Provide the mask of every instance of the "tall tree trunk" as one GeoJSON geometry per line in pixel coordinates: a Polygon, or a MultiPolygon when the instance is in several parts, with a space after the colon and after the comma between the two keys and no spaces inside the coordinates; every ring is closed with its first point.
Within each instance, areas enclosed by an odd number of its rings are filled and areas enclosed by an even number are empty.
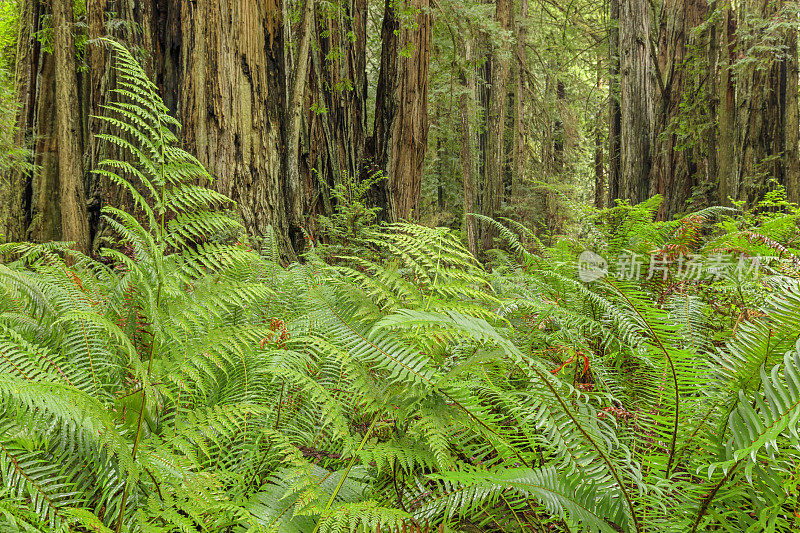
{"type": "MultiPolygon", "coordinates": [[[[396,84],[398,79],[399,39],[399,22],[396,15],[393,0],[385,0],[385,5],[381,31],[381,52],[379,76],[377,84],[373,134],[371,141],[374,165],[388,178],[388,166],[390,155],[390,151],[392,127],[397,112],[396,91],[396,84]]],[[[387,179],[377,185],[375,203],[382,208],[381,220],[390,220],[387,179]]]]}
{"type": "Polygon", "coordinates": [[[550,237],[563,233],[564,229],[564,217],[561,213],[561,209],[556,192],[556,188],[561,182],[561,177],[564,172],[564,146],[565,140],[564,121],[561,115],[564,105],[564,100],[567,95],[566,87],[563,80],[559,79],[556,82],[556,120],[553,126],[553,146],[552,171],[548,173],[549,186],[547,192],[545,214],[547,222],[547,226],[550,231],[550,237]]]}
{"type": "Polygon", "coordinates": [[[549,101],[553,102],[554,108],[549,114],[552,119],[548,118],[544,137],[542,158],[545,175],[545,181],[547,185],[544,195],[544,224],[551,240],[553,236],[562,233],[564,216],[561,212],[561,207],[556,190],[560,183],[564,171],[565,157],[565,132],[562,113],[566,90],[565,84],[559,76],[560,67],[557,62],[554,69],[555,76],[548,76],[547,87],[549,101]]]}
{"type": "Polygon", "coordinates": [[[521,0],[520,11],[520,16],[516,25],[517,40],[515,53],[516,77],[514,108],[513,155],[513,166],[511,190],[511,195],[515,200],[519,199],[520,192],[526,166],[526,148],[525,123],[526,75],[526,56],[528,5],[528,0],[521,0]]]}
{"type": "Polygon", "coordinates": [[[445,177],[447,170],[444,163],[447,156],[446,153],[445,144],[442,140],[443,137],[442,130],[439,130],[436,143],[437,154],[437,185],[436,190],[437,194],[436,201],[436,206],[437,212],[441,214],[445,211],[445,197],[444,193],[445,181],[445,177]]]}
{"type": "Polygon", "coordinates": [[[608,136],[609,152],[608,200],[609,206],[614,206],[614,200],[621,197],[621,168],[620,164],[621,148],[621,116],[620,93],[620,49],[619,34],[620,0],[610,0],[609,53],[609,107],[608,114],[609,132],[608,136]]]}
{"type": "Polygon", "coordinates": [[[738,171],[736,163],[734,145],[736,96],[735,95],[735,80],[733,72],[733,66],[736,59],[736,18],[730,7],[726,7],[717,26],[717,32],[719,43],[717,51],[719,75],[717,89],[717,114],[718,142],[717,163],[719,204],[724,205],[730,205],[730,199],[736,199],[738,195],[738,171]]]}
{"type": "Polygon", "coordinates": [[[798,57],[798,38],[796,28],[790,28],[787,33],[786,41],[787,47],[787,57],[784,63],[785,69],[785,96],[784,113],[785,119],[784,138],[784,169],[785,175],[784,182],[787,192],[788,200],[796,203],[800,202],[800,153],[798,149],[800,130],[800,117],[798,107],[798,57]]]}
{"type": "Polygon", "coordinates": [[[54,54],[42,52],[37,69],[35,112],[32,124],[34,160],[36,167],[29,182],[30,208],[28,214],[30,225],[27,232],[29,238],[37,242],[46,242],[52,240],[61,240],[63,236],[61,229],[62,222],[61,213],[59,174],[59,161],[57,137],[55,67],[54,54]]]}
{"type": "MultiPolygon", "coordinates": [[[[595,124],[595,130],[594,134],[595,138],[594,165],[595,184],[594,205],[598,210],[605,206],[605,185],[604,162],[604,152],[602,138],[603,113],[601,107],[597,112],[595,124]]],[[[598,92],[602,89],[603,79],[603,65],[602,58],[598,58],[597,65],[597,81],[596,85],[598,92]]]]}
{"type": "Polygon", "coordinates": [[[331,188],[348,176],[352,179],[364,178],[377,168],[365,169],[366,96],[366,0],[348,0],[333,10],[320,10],[315,26],[318,45],[311,51],[313,71],[310,85],[315,89],[311,92],[307,112],[309,128],[307,171],[307,199],[320,198],[322,205],[315,211],[327,214],[332,207],[329,200],[331,188]]]}
{"type": "MultiPolygon", "coordinates": [[[[476,69],[476,96],[477,106],[481,111],[480,117],[482,120],[476,125],[475,138],[477,149],[476,197],[477,207],[481,214],[485,213],[483,202],[485,198],[484,192],[486,185],[486,167],[488,148],[488,118],[491,98],[492,61],[490,39],[488,32],[482,31],[476,43],[476,50],[473,57],[480,57],[486,59],[479,63],[476,69]]],[[[489,225],[479,224],[477,228],[481,247],[483,234],[489,225]]]]}
{"type": "MultiPolygon", "coordinates": [[[[491,91],[487,120],[487,145],[485,155],[483,201],[483,215],[490,217],[494,217],[498,215],[503,202],[504,193],[503,180],[504,158],[504,140],[507,94],[507,88],[510,66],[508,57],[509,47],[507,42],[501,46],[495,47],[492,54],[491,91]]],[[[511,30],[512,4],[510,0],[496,0],[496,18],[499,28],[507,31],[511,30]]],[[[494,247],[494,240],[497,232],[492,226],[486,226],[483,231],[482,237],[484,250],[494,247]]]]}
{"type": "Polygon", "coordinates": [[[325,40],[320,34],[330,32],[327,28],[321,31],[320,24],[315,24],[317,28],[317,41],[320,45],[312,48],[311,57],[313,72],[311,77],[312,99],[308,113],[311,130],[309,137],[309,158],[308,165],[309,171],[315,175],[316,180],[308,180],[318,189],[323,200],[322,212],[329,215],[332,209],[331,196],[331,189],[341,182],[343,176],[340,166],[340,159],[337,148],[338,144],[333,132],[335,131],[335,121],[331,119],[330,104],[330,70],[325,63],[325,40]],[[329,109],[326,113],[319,112],[320,109],[329,109]]]}
{"type": "MultiPolygon", "coordinates": [[[[22,11],[20,15],[16,58],[15,79],[17,111],[16,120],[15,145],[28,147],[35,136],[36,124],[36,98],[38,85],[41,80],[37,73],[44,55],[39,42],[33,35],[39,30],[39,22],[44,9],[42,3],[37,0],[22,3],[22,11]]],[[[29,173],[18,168],[11,168],[8,174],[7,185],[0,188],[0,231],[6,241],[22,241],[27,239],[32,216],[32,190],[31,183],[32,177],[29,173]]]]}
{"type": "Polygon", "coordinates": [[[293,259],[294,251],[290,243],[288,219],[284,196],[285,147],[284,120],[285,97],[284,46],[281,0],[183,0],[181,7],[181,57],[182,75],[180,107],[185,139],[189,147],[216,178],[215,188],[237,202],[245,227],[259,236],[273,227],[281,247],[281,255],[293,259]]]}
{"type": "Polygon", "coordinates": [[[55,56],[44,49],[36,35],[44,29],[43,24],[46,15],[51,14],[48,4],[40,0],[23,1],[19,22],[19,29],[15,76],[17,110],[15,140],[17,146],[30,148],[32,152],[32,162],[35,166],[32,172],[26,168],[12,168],[9,173],[7,186],[0,188],[0,230],[8,241],[31,240],[41,242],[62,239],[62,223],[61,219],[56,110],[55,56]]]}
{"type": "Polygon", "coordinates": [[[472,62],[472,44],[462,35],[459,41],[459,47],[464,63],[461,69],[459,78],[462,86],[462,91],[459,97],[459,111],[461,124],[460,139],[460,154],[464,201],[464,220],[467,245],[470,252],[475,256],[477,255],[477,231],[475,219],[472,215],[475,211],[476,188],[475,177],[475,167],[472,129],[471,124],[471,106],[475,101],[475,83],[474,66],[472,62]]]}
{"type": "Polygon", "coordinates": [[[90,247],[89,228],[87,215],[82,158],[82,133],[80,121],[75,62],[75,47],[72,33],[73,21],[73,0],[52,0],[54,36],[55,74],[55,102],[58,139],[60,207],[61,213],[61,231],[63,240],[74,242],[73,248],[88,255],[90,247]]]}
{"type": "MultiPolygon", "coordinates": [[[[738,15],[738,52],[755,60],[736,69],[736,110],[735,147],[740,180],[738,198],[752,204],[770,188],[770,179],[785,184],[786,172],[786,142],[789,138],[797,139],[797,132],[789,132],[787,122],[787,80],[791,61],[786,54],[777,55],[773,52],[759,50],[765,42],[773,41],[785,46],[791,37],[786,31],[772,24],[765,26],[758,24],[759,20],[772,22],[780,20],[783,16],[781,9],[784,5],[784,0],[773,1],[749,0],[741,5],[738,15]]],[[[796,81],[792,93],[796,95],[796,81]]],[[[796,151],[796,146],[790,150],[796,151]]]]}
{"type": "Polygon", "coordinates": [[[383,44],[376,102],[374,139],[376,159],[388,178],[386,186],[388,205],[388,220],[395,221],[418,218],[422,173],[428,133],[428,115],[427,106],[429,55],[431,44],[431,25],[428,0],[414,0],[408,4],[414,11],[414,23],[399,26],[391,0],[387,0],[382,30],[383,44]]]}
{"type": "Polygon", "coordinates": [[[651,23],[650,3],[646,0],[622,0],[619,19],[620,83],[621,124],[620,137],[620,186],[617,192],[619,197],[637,203],[647,200],[650,191],[649,179],[651,163],[652,118],[653,110],[652,63],[650,51],[651,23]]]}
{"type": "Polygon", "coordinates": [[[96,165],[99,160],[98,148],[99,144],[95,138],[96,131],[104,122],[96,119],[91,115],[99,114],[107,93],[108,73],[107,55],[104,45],[97,40],[106,35],[105,23],[107,4],[106,0],[87,0],[86,9],[89,43],[87,47],[87,54],[89,74],[89,103],[90,115],[87,119],[87,127],[89,134],[84,147],[87,152],[89,164],[96,165]]]}
{"type": "MultiPolygon", "coordinates": [[[[445,177],[447,173],[447,167],[445,163],[447,156],[446,152],[447,148],[447,137],[445,119],[442,108],[445,103],[440,100],[433,100],[430,105],[434,108],[429,112],[434,117],[432,125],[435,135],[435,155],[436,199],[435,206],[436,212],[440,214],[444,212],[445,199],[444,196],[444,189],[445,177]]],[[[432,54],[437,55],[441,53],[435,46],[432,54]]]]}
{"type": "Polygon", "coordinates": [[[310,47],[314,18],[314,0],[305,0],[300,28],[300,35],[295,68],[289,85],[290,89],[287,127],[286,198],[288,212],[289,236],[296,251],[302,250],[304,241],[301,229],[305,226],[303,185],[301,181],[299,154],[300,148],[300,137],[302,122],[302,115],[310,58],[310,47]]]}
{"type": "MultiPolygon", "coordinates": [[[[703,82],[705,96],[708,100],[706,131],[704,137],[705,143],[703,147],[704,152],[703,157],[705,171],[702,184],[711,192],[704,200],[707,205],[718,205],[716,184],[719,176],[718,165],[718,112],[719,104],[717,78],[719,74],[718,64],[719,58],[719,48],[718,29],[716,24],[707,24],[704,33],[705,45],[705,56],[707,64],[707,68],[703,82]]],[[[709,10],[714,8],[714,4],[709,4],[709,10]]]]}
{"type": "MultiPolygon", "coordinates": [[[[687,69],[690,47],[698,45],[692,37],[692,30],[702,23],[708,7],[705,0],[667,0],[662,4],[663,16],[659,33],[658,55],[656,68],[659,92],[657,111],[654,117],[655,123],[652,175],[653,192],[662,195],[663,201],[659,211],[659,218],[667,219],[684,210],[696,181],[697,164],[692,157],[692,151],[680,148],[681,139],[675,123],[681,116],[681,105],[686,99],[690,101],[701,93],[687,69]]],[[[692,113],[697,113],[695,106],[692,113]]]]}

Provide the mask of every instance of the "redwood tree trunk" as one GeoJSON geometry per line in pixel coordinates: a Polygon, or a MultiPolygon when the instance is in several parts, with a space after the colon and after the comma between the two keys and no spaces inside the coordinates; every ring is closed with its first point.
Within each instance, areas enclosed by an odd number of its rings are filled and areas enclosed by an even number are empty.
{"type": "Polygon", "coordinates": [[[700,91],[686,64],[690,48],[698,40],[692,38],[692,30],[701,24],[708,8],[706,0],[666,0],[663,5],[664,13],[659,34],[658,60],[657,64],[660,95],[658,102],[658,111],[655,115],[655,129],[653,155],[652,181],[653,191],[663,196],[663,202],[658,214],[661,219],[670,219],[674,214],[684,211],[696,180],[698,162],[693,159],[693,151],[680,148],[681,139],[675,125],[682,112],[681,104],[687,97],[691,101],[700,91]],[[693,94],[686,94],[690,89],[693,94]]]}
{"type": "MultiPolygon", "coordinates": [[[[42,79],[36,75],[44,55],[39,42],[33,35],[39,28],[39,24],[44,8],[40,1],[23,2],[19,22],[19,31],[17,45],[15,80],[17,109],[15,143],[19,146],[28,146],[36,133],[37,88],[42,79]]],[[[10,169],[6,186],[0,187],[0,230],[6,241],[21,241],[27,239],[32,216],[32,176],[19,169],[10,169]]]]}
{"type": "Polygon", "coordinates": [[[290,238],[295,250],[300,250],[303,246],[304,239],[302,233],[305,224],[303,184],[301,180],[300,163],[300,138],[302,123],[302,116],[310,57],[310,50],[314,18],[314,0],[305,0],[304,5],[296,61],[290,84],[289,103],[286,133],[287,140],[286,183],[286,198],[290,238]]]}
{"type": "MultiPolygon", "coordinates": [[[[756,65],[752,62],[736,69],[736,124],[734,130],[734,146],[738,178],[738,198],[752,204],[769,189],[771,179],[781,183],[787,183],[788,153],[797,153],[797,122],[789,108],[796,109],[797,83],[795,78],[793,87],[788,87],[792,60],[785,54],[777,55],[770,51],[761,51],[757,48],[764,39],[773,40],[786,46],[795,38],[790,33],[771,24],[765,28],[752,25],[752,21],[759,18],[771,22],[781,20],[784,0],[773,1],[749,0],[741,5],[738,14],[738,52],[758,60],[762,64],[756,65]],[[794,146],[786,146],[787,140],[794,146]]],[[[796,184],[796,178],[789,177],[789,184],[796,184]]],[[[793,189],[790,194],[797,195],[793,189]]]]}
{"type": "MultiPolygon", "coordinates": [[[[398,44],[399,24],[395,11],[393,0],[385,0],[385,5],[381,31],[381,54],[379,75],[377,84],[373,134],[371,142],[374,166],[387,176],[390,153],[392,125],[397,111],[397,103],[395,99],[398,68],[399,48],[398,44]]],[[[383,220],[389,220],[390,216],[387,184],[385,180],[377,184],[374,203],[383,209],[379,216],[383,220]]]]}
{"type": "Polygon", "coordinates": [[[237,202],[244,225],[252,233],[262,235],[272,226],[281,245],[281,255],[293,259],[294,254],[289,237],[289,225],[284,198],[284,159],[286,140],[284,135],[285,79],[281,0],[182,0],[181,13],[180,84],[178,88],[185,141],[190,149],[215,177],[215,188],[237,202]]]}
{"type": "Polygon", "coordinates": [[[562,114],[564,100],[566,96],[566,87],[563,81],[559,77],[559,67],[557,63],[552,70],[557,74],[548,78],[546,85],[547,98],[552,104],[543,138],[542,149],[542,164],[545,174],[544,179],[547,186],[544,192],[544,227],[550,238],[563,232],[563,224],[564,218],[557,192],[564,171],[565,161],[565,132],[562,114]]]}
{"type": "Polygon", "coordinates": [[[317,46],[312,47],[308,102],[305,111],[307,125],[304,156],[302,162],[305,179],[304,196],[309,225],[313,224],[313,215],[324,214],[328,215],[333,207],[331,200],[331,189],[347,176],[351,179],[363,178],[365,167],[366,83],[366,0],[349,0],[337,5],[336,11],[321,10],[314,23],[317,46]]]}
{"type": "Polygon", "coordinates": [[[89,228],[87,215],[82,158],[82,130],[80,124],[80,107],[78,99],[74,41],[72,33],[73,21],[73,0],[52,0],[53,16],[55,68],[55,100],[57,131],[61,225],[62,240],[74,242],[73,248],[88,255],[90,248],[89,228]]]}
{"type": "Polygon", "coordinates": [[[472,63],[472,49],[470,43],[462,36],[459,40],[459,47],[464,62],[460,74],[460,80],[462,87],[462,92],[459,98],[459,111],[461,127],[460,138],[460,152],[463,187],[464,209],[464,218],[467,247],[472,255],[477,255],[477,231],[475,219],[472,215],[475,211],[476,188],[475,177],[475,165],[473,155],[473,137],[472,132],[470,106],[475,104],[475,82],[474,67],[472,63]]]}
{"type": "Polygon", "coordinates": [[[410,55],[402,54],[398,65],[398,79],[395,98],[398,104],[397,111],[392,127],[392,137],[389,163],[387,167],[388,177],[390,216],[392,221],[418,219],[419,214],[422,174],[426,150],[429,124],[427,107],[428,103],[429,54],[431,45],[431,25],[428,0],[412,0],[411,5],[417,10],[415,27],[402,27],[400,42],[402,50],[410,50],[410,55]]]}
{"type": "Polygon", "coordinates": [[[22,169],[11,169],[8,178],[8,186],[0,187],[0,229],[8,241],[32,240],[39,242],[62,239],[58,155],[55,96],[56,88],[54,55],[45,51],[35,35],[43,29],[43,23],[50,12],[46,3],[41,0],[22,2],[15,74],[18,109],[16,119],[17,129],[15,139],[17,145],[29,147],[33,153],[33,163],[37,166],[32,173],[22,169]]]}
{"type": "Polygon", "coordinates": [[[788,200],[796,203],[800,201],[800,154],[798,146],[800,142],[800,118],[798,106],[798,38],[796,29],[792,28],[787,31],[786,41],[787,49],[787,55],[784,65],[785,70],[784,79],[786,93],[783,110],[785,116],[784,141],[784,184],[786,188],[788,200]]]}
{"type": "Polygon", "coordinates": [[[522,183],[524,179],[527,151],[525,124],[526,115],[525,111],[526,93],[527,86],[526,81],[526,57],[528,6],[528,0],[522,0],[520,7],[520,16],[516,25],[517,39],[515,54],[516,80],[514,106],[513,157],[513,167],[511,189],[511,196],[518,202],[522,183]]]}
{"type": "Polygon", "coordinates": [[[718,44],[718,59],[719,77],[717,87],[717,121],[719,134],[718,139],[717,167],[718,173],[718,196],[720,205],[730,205],[730,198],[736,199],[738,191],[738,172],[735,159],[734,142],[735,116],[735,79],[733,75],[733,67],[736,57],[735,39],[736,27],[736,20],[732,10],[728,7],[724,11],[717,28],[718,44]]]}
{"type": "MultiPolygon", "coordinates": [[[[594,135],[595,139],[594,162],[595,189],[594,200],[594,206],[598,209],[602,209],[605,205],[605,171],[604,164],[603,133],[603,111],[601,107],[597,112],[596,118],[594,135]]],[[[602,58],[598,58],[597,65],[597,90],[601,91],[603,80],[603,73],[602,58]]]]}
{"type": "Polygon", "coordinates": [[[618,197],[638,203],[647,199],[650,192],[649,178],[651,163],[652,120],[653,108],[652,63],[650,51],[651,16],[649,0],[622,0],[619,19],[620,83],[620,106],[621,110],[619,190],[617,191],[618,197]]]}
{"type": "Polygon", "coordinates": [[[428,84],[429,52],[431,45],[431,25],[428,0],[412,0],[408,6],[414,9],[414,23],[400,27],[391,1],[387,0],[382,29],[382,44],[381,64],[376,99],[374,140],[376,161],[384,171],[387,178],[386,189],[389,221],[416,219],[419,215],[422,171],[427,144],[428,128],[428,84]]]}
{"type": "MultiPolygon", "coordinates": [[[[485,155],[483,201],[483,215],[490,217],[498,216],[504,198],[503,174],[504,166],[504,137],[507,95],[507,86],[510,68],[508,56],[509,46],[505,45],[495,48],[492,55],[491,88],[489,107],[487,115],[487,145],[485,155]]],[[[500,28],[507,31],[511,29],[512,5],[510,0],[497,0],[496,7],[496,19],[500,28]]],[[[483,249],[493,248],[496,230],[491,226],[486,226],[483,231],[483,249]]]]}
{"type": "Polygon", "coordinates": [[[609,129],[608,140],[609,164],[608,187],[608,206],[614,206],[614,200],[620,198],[620,190],[622,178],[620,173],[621,135],[620,79],[619,32],[620,0],[610,0],[609,54],[609,100],[608,119],[609,129]]]}

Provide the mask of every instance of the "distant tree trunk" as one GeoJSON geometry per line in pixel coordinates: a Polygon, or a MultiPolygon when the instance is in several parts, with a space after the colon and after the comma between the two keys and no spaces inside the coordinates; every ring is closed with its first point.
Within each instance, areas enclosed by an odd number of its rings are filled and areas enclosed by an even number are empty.
{"type": "Polygon", "coordinates": [[[520,11],[520,16],[516,26],[517,39],[515,52],[516,78],[514,109],[513,154],[513,165],[511,192],[513,198],[518,199],[524,177],[526,158],[525,118],[526,78],[525,65],[527,36],[528,0],[521,0],[520,11]]]}
{"type": "Polygon", "coordinates": [[[329,215],[333,209],[331,190],[342,181],[343,175],[340,163],[341,158],[338,152],[338,143],[334,135],[335,121],[332,117],[330,90],[334,75],[339,75],[325,62],[326,52],[330,47],[330,30],[324,21],[315,22],[317,46],[312,47],[310,54],[313,73],[311,74],[309,82],[311,90],[307,113],[309,128],[307,145],[308,155],[306,173],[307,202],[317,190],[322,206],[314,206],[313,211],[329,215]],[[328,34],[327,38],[322,36],[328,34]]]}
{"type": "MultiPolygon", "coordinates": [[[[396,84],[398,80],[399,32],[399,22],[395,13],[393,0],[385,0],[384,14],[381,30],[381,61],[377,85],[372,144],[373,148],[373,159],[375,166],[387,176],[390,153],[392,126],[397,112],[396,91],[396,84]]],[[[385,180],[378,184],[375,203],[382,208],[381,219],[386,221],[390,218],[387,183],[385,180]]]]}
{"type": "Polygon", "coordinates": [[[459,111],[461,124],[460,133],[460,153],[464,200],[465,231],[468,249],[473,255],[477,256],[477,233],[475,219],[471,214],[475,212],[475,203],[476,189],[474,167],[472,130],[470,116],[470,110],[475,98],[475,79],[472,62],[472,49],[471,44],[463,35],[459,40],[459,50],[464,61],[459,77],[462,87],[462,91],[459,97],[459,111]]]}
{"type": "Polygon", "coordinates": [[[651,15],[649,0],[622,0],[619,18],[620,84],[621,125],[620,136],[620,186],[617,192],[619,197],[637,203],[647,200],[650,191],[649,179],[651,162],[652,117],[653,111],[652,62],[650,52],[651,15]]]}
{"type": "Polygon", "coordinates": [[[72,241],[74,249],[88,254],[90,249],[89,227],[87,215],[82,158],[82,130],[80,124],[80,108],[78,99],[75,63],[75,47],[72,33],[73,21],[73,0],[52,0],[53,14],[55,66],[55,99],[58,146],[59,182],[62,238],[67,241],[72,241]]]}
{"type": "Polygon", "coordinates": [[[620,95],[620,73],[619,32],[620,0],[610,0],[609,54],[609,99],[608,120],[609,128],[608,141],[609,147],[608,206],[614,206],[614,200],[620,198],[621,176],[620,158],[621,150],[621,118],[620,95]]]}
{"type": "MultiPolygon", "coordinates": [[[[494,217],[498,215],[503,202],[504,193],[503,180],[504,156],[504,139],[507,93],[507,87],[509,72],[508,45],[503,45],[494,49],[492,55],[491,84],[491,92],[487,120],[487,145],[485,155],[485,164],[483,198],[483,215],[490,217],[494,217]]],[[[512,4],[510,0],[496,0],[496,20],[501,30],[511,31],[512,4]]],[[[493,248],[496,231],[491,225],[484,228],[482,236],[484,249],[493,248]]]]}
{"type": "MultiPolygon", "coordinates": [[[[481,122],[477,125],[475,135],[477,150],[476,201],[479,206],[481,214],[485,213],[483,202],[485,198],[484,194],[488,145],[488,125],[491,96],[492,61],[489,35],[485,32],[480,32],[474,56],[485,58],[479,64],[476,70],[476,93],[478,107],[481,111],[481,122]]],[[[488,225],[478,224],[478,235],[481,240],[481,247],[483,233],[488,225]]]]}
{"type": "MultiPolygon", "coordinates": [[[[44,8],[40,1],[23,1],[19,21],[19,31],[17,45],[15,79],[17,111],[16,122],[15,144],[19,146],[30,146],[37,135],[37,104],[36,97],[38,84],[44,81],[38,74],[40,65],[49,55],[42,53],[40,42],[33,36],[39,29],[39,24],[44,8]]],[[[6,241],[22,241],[29,238],[29,227],[32,220],[33,202],[32,177],[20,169],[12,168],[8,174],[7,185],[0,188],[0,233],[6,241]]],[[[52,81],[52,68],[49,80],[52,81]]]]}
{"type": "Polygon", "coordinates": [[[777,56],[773,51],[759,51],[765,39],[786,46],[793,37],[784,30],[769,25],[765,28],[753,26],[753,20],[777,21],[781,19],[784,0],[765,2],[761,0],[748,0],[742,4],[738,14],[738,51],[754,61],[736,69],[736,112],[735,147],[739,173],[739,185],[738,198],[752,204],[770,188],[769,180],[773,179],[779,183],[786,183],[787,159],[787,139],[795,145],[789,148],[796,154],[797,131],[790,132],[787,120],[792,120],[787,112],[788,107],[797,107],[786,99],[789,92],[795,95],[792,99],[796,101],[797,83],[789,90],[788,81],[791,61],[785,53],[777,56]]]}
{"type": "MultiPolygon", "coordinates": [[[[704,32],[705,46],[705,56],[707,63],[707,71],[700,74],[704,76],[703,84],[705,97],[708,99],[706,131],[704,136],[705,142],[703,160],[705,164],[704,183],[710,193],[705,199],[706,205],[718,205],[716,184],[719,176],[718,165],[718,110],[719,104],[717,78],[719,73],[718,64],[719,59],[718,40],[718,29],[716,24],[708,24],[704,32]]],[[[709,9],[713,8],[709,4],[709,9]]]]}
{"type": "Polygon", "coordinates": [[[558,62],[552,70],[556,75],[549,75],[546,88],[548,101],[552,101],[554,106],[548,117],[542,147],[542,159],[547,187],[544,194],[544,222],[550,238],[563,232],[563,222],[564,218],[556,189],[560,184],[565,162],[565,132],[562,114],[563,102],[566,96],[566,87],[560,76],[558,62]]]}
{"type": "Polygon", "coordinates": [[[281,0],[183,0],[180,16],[181,30],[181,67],[180,105],[185,139],[189,147],[216,178],[215,188],[237,202],[245,226],[251,233],[262,234],[272,225],[281,245],[281,254],[289,259],[295,257],[289,236],[289,224],[284,196],[285,149],[284,122],[285,94],[284,50],[281,0]]]}
{"type": "MultiPolygon", "coordinates": [[[[598,209],[605,207],[605,185],[604,162],[604,154],[602,134],[603,130],[603,112],[601,107],[597,112],[595,124],[594,141],[595,141],[594,160],[595,189],[594,202],[594,206],[598,209]]],[[[601,90],[603,81],[603,63],[600,57],[597,62],[597,82],[596,86],[599,92],[601,90]]]]}
{"type": "Polygon", "coordinates": [[[717,162],[719,203],[726,206],[730,205],[730,198],[736,199],[738,195],[738,172],[736,163],[734,145],[736,96],[735,95],[735,79],[733,73],[733,66],[736,59],[736,19],[730,7],[726,7],[717,26],[717,32],[719,44],[717,50],[719,76],[717,88],[717,115],[718,141],[717,162]]]}
{"type": "Polygon", "coordinates": [[[289,86],[290,90],[286,134],[287,139],[286,184],[286,200],[288,212],[289,236],[296,251],[302,250],[304,243],[302,232],[305,222],[303,185],[301,181],[300,164],[300,138],[302,123],[302,115],[310,58],[310,47],[314,18],[314,0],[305,0],[300,28],[300,34],[294,70],[289,86]]]}
{"type": "Polygon", "coordinates": [[[351,0],[351,8],[347,18],[350,23],[350,30],[342,33],[342,40],[347,43],[347,55],[348,59],[346,70],[349,80],[353,87],[351,91],[347,92],[347,104],[344,112],[347,124],[346,130],[350,139],[348,144],[349,154],[347,159],[349,171],[354,175],[362,173],[364,169],[367,113],[366,109],[367,95],[367,62],[366,58],[367,36],[367,15],[368,9],[366,0],[351,0]]]}
{"type": "MultiPolygon", "coordinates": [[[[440,214],[444,212],[445,207],[444,188],[445,177],[447,173],[447,167],[446,163],[447,155],[447,135],[446,131],[447,127],[442,108],[445,103],[440,100],[433,100],[431,103],[434,109],[429,113],[434,116],[432,125],[435,130],[435,153],[436,199],[435,206],[436,212],[440,214]]],[[[432,53],[435,55],[441,53],[435,46],[432,53]]],[[[436,222],[438,225],[438,218],[436,222]]]]}
{"type": "MultiPolygon", "coordinates": [[[[595,127],[595,134],[594,170],[595,182],[594,206],[599,209],[606,207],[605,198],[604,153],[602,139],[602,131],[600,127],[595,127]]],[[[598,112],[597,122],[601,121],[601,112],[598,112]]]]}
{"type": "MultiPolygon", "coordinates": [[[[307,211],[328,215],[332,207],[330,189],[348,176],[352,179],[364,178],[376,170],[372,152],[367,156],[365,145],[366,125],[366,0],[349,0],[336,5],[335,9],[319,9],[315,24],[317,46],[311,51],[312,73],[310,80],[311,89],[306,113],[308,126],[307,153],[304,172],[306,176],[306,201],[321,205],[313,206],[309,203],[307,211]]],[[[374,192],[381,192],[380,198],[372,197],[373,201],[385,207],[385,191],[379,186],[374,192]]]]}
{"type": "Polygon", "coordinates": [[[445,175],[447,171],[445,164],[445,160],[447,157],[445,144],[442,139],[444,136],[441,129],[439,131],[436,142],[437,155],[437,167],[436,208],[438,213],[440,214],[444,212],[446,207],[445,202],[444,186],[445,182],[445,175]]]}
{"type": "Polygon", "coordinates": [[[697,166],[692,157],[692,151],[680,148],[680,134],[674,127],[682,112],[681,103],[687,98],[691,99],[700,92],[690,73],[686,72],[686,61],[689,56],[691,46],[696,45],[696,39],[692,38],[692,30],[701,24],[708,8],[705,0],[666,0],[662,5],[664,12],[659,33],[657,68],[659,95],[655,120],[652,177],[653,192],[662,195],[663,201],[659,211],[659,218],[667,219],[684,210],[696,181],[697,166]]]}
{"type": "Polygon", "coordinates": [[[386,189],[388,204],[388,220],[395,221],[418,218],[422,173],[428,133],[428,114],[427,107],[429,55],[431,44],[431,25],[428,0],[413,0],[409,5],[414,11],[414,24],[399,26],[392,2],[387,0],[382,29],[383,40],[380,71],[376,99],[375,126],[374,132],[375,158],[387,177],[386,189]]]}
{"type": "Polygon", "coordinates": [[[798,107],[798,58],[798,37],[796,29],[792,28],[787,31],[786,41],[787,47],[787,58],[784,63],[785,73],[785,98],[784,113],[786,122],[784,130],[784,157],[785,177],[784,182],[787,192],[788,200],[796,203],[800,201],[800,155],[798,147],[800,140],[800,117],[798,107]]]}

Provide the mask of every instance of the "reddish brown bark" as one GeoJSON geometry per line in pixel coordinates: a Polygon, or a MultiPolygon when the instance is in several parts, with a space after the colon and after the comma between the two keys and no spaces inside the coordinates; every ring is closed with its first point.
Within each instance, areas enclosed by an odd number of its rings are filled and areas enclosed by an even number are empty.
{"type": "Polygon", "coordinates": [[[80,110],[78,98],[78,87],[75,64],[75,47],[72,33],[73,21],[73,6],[71,0],[52,0],[55,67],[55,101],[58,153],[59,202],[61,214],[61,229],[62,239],[73,242],[74,249],[89,254],[90,244],[82,159],[82,132],[80,124],[80,110]]]}
{"type": "Polygon", "coordinates": [[[681,138],[676,126],[682,112],[681,104],[686,98],[690,99],[701,90],[689,69],[688,60],[691,46],[698,46],[697,37],[692,37],[692,30],[703,22],[708,9],[707,0],[667,0],[663,5],[664,13],[659,33],[657,68],[659,98],[655,122],[651,192],[662,195],[663,201],[658,214],[661,219],[669,219],[675,214],[685,210],[693,188],[697,183],[698,162],[692,151],[680,148],[681,138]],[[691,89],[692,95],[685,94],[691,89]]]}

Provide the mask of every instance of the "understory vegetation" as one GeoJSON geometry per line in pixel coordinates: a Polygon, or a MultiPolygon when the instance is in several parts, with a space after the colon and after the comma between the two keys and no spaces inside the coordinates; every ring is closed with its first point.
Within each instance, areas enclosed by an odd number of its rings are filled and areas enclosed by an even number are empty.
{"type": "Polygon", "coordinates": [[[670,222],[653,222],[660,200],[585,212],[583,234],[546,246],[530,231],[511,221],[492,221],[506,244],[481,265],[467,250],[458,231],[410,224],[374,225],[371,213],[345,213],[359,201],[342,202],[338,216],[323,221],[336,246],[314,247],[296,264],[281,263],[274,239],[248,240],[227,197],[195,184],[212,178],[194,157],[178,147],[177,128],[147,77],[126,49],[111,42],[120,84],[104,119],[114,131],[103,138],[131,157],[105,161],[98,172],[135,201],[134,213],[104,206],[102,213],[118,238],[96,258],[73,251],[67,243],[9,243],[0,248],[7,261],[0,265],[0,521],[3,531],[279,532],[388,531],[787,532],[800,530],[798,434],[800,411],[800,307],[797,207],[785,202],[779,189],[754,208],[710,208],[670,222]],[[578,265],[588,249],[595,263],[578,265]]]}

